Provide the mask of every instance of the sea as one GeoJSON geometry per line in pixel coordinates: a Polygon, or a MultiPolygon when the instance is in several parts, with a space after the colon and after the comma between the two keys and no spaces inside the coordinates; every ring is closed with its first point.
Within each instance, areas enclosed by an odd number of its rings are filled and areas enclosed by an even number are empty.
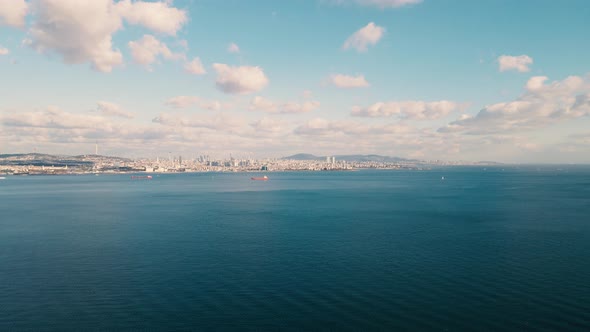
{"type": "Polygon", "coordinates": [[[7,176],[0,183],[0,331],[108,331],[131,330],[172,331],[407,331],[590,331],[590,166],[475,166],[471,167],[442,167],[425,170],[377,170],[302,172],[153,174],[153,179],[132,179],[130,175],[7,176]],[[251,181],[252,176],[268,175],[269,181],[251,181]]]}

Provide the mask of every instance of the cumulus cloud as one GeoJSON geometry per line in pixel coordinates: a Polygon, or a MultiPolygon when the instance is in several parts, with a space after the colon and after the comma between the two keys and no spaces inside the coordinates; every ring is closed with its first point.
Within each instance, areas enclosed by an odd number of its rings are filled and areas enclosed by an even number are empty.
{"type": "Polygon", "coordinates": [[[251,100],[249,109],[251,110],[262,111],[270,113],[277,112],[278,108],[277,104],[270,100],[259,96],[256,96],[251,100]]]}
{"type": "Polygon", "coordinates": [[[529,65],[533,64],[533,59],[527,55],[513,56],[503,55],[498,58],[499,70],[502,72],[506,71],[513,70],[520,72],[526,72],[530,71],[529,65]]]}
{"type": "Polygon", "coordinates": [[[29,31],[30,39],[26,42],[40,53],[53,52],[62,56],[65,63],[70,64],[77,64],[90,62],[93,68],[102,72],[110,72],[115,66],[123,64],[123,57],[119,49],[114,49],[112,40],[113,34],[123,28],[123,20],[131,24],[138,24],[158,33],[174,34],[187,20],[185,12],[169,6],[171,2],[149,2],[124,0],[117,2],[106,0],[81,1],[77,0],[37,0],[34,7],[36,15],[35,20],[29,31]]]}
{"type": "Polygon", "coordinates": [[[111,149],[116,148],[130,152],[147,147],[152,147],[154,143],[165,141],[169,144],[173,143],[178,131],[172,128],[149,126],[139,124],[123,119],[112,119],[107,116],[86,113],[82,114],[64,111],[56,107],[49,107],[43,110],[0,113],[0,124],[2,128],[0,135],[0,141],[11,141],[11,146],[21,152],[29,150],[34,146],[48,152],[52,150],[59,153],[63,152],[67,143],[67,151],[94,151],[94,145],[97,140],[111,149]]]}
{"type": "Polygon", "coordinates": [[[6,48],[2,48],[4,47],[0,46],[0,55],[7,55],[11,52],[6,48]]]}
{"type": "Polygon", "coordinates": [[[545,76],[536,76],[529,79],[526,84],[526,89],[530,91],[532,91],[540,89],[544,86],[544,84],[549,78],[545,76]]]}
{"type": "Polygon", "coordinates": [[[159,115],[150,123],[145,124],[125,119],[116,119],[98,112],[90,113],[75,113],[64,111],[56,107],[48,107],[47,109],[34,111],[10,111],[0,112],[0,142],[9,143],[3,145],[3,150],[19,152],[31,150],[32,146],[49,153],[58,153],[66,149],[72,153],[83,153],[94,150],[94,145],[97,140],[101,146],[101,152],[110,153],[117,151],[127,156],[155,156],[163,151],[179,151],[194,152],[195,148],[204,151],[215,151],[219,153],[256,150],[263,143],[265,147],[265,156],[272,149],[281,149],[291,142],[291,131],[286,122],[268,119],[254,122],[233,114],[177,114],[163,113],[159,115]]]}
{"type": "Polygon", "coordinates": [[[330,82],[335,86],[341,88],[351,88],[368,87],[369,84],[363,75],[352,76],[340,74],[335,74],[330,77],[330,82]]]}
{"type": "Polygon", "coordinates": [[[227,50],[230,53],[239,53],[240,51],[240,49],[238,45],[232,42],[232,43],[229,44],[227,50]]]}
{"type": "Polygon", "coordinates": [[[54,106],[50,106],[44,110],[32,112],[16,113],[12,113],[4,114],[0,119],[2,124],[7,127],[31,127],[42,128],[65,129],[79,129],[101,127],[105,126],[105,118],[99,116],[79,114],[66,112],[54,106]]]}
{"type": "Polygon", "coordinates": [[[169,99],[164,103],[167,105],[176,108],[186,108],[196,104],[200,99],[199,97],[193,96],[177,96],[169,99]]]}
{"type": "Polygon", "coordinates": [[[207,100],[197,96],[177,96],[167,100],[165,103],[167,105],[174,108],[187,108],[192,106],[196,106],[202,109],[218,111],[219,110],[228,108],[232,105],[214,100],[207,100]]]}
{"type": "Polygon", "coordinates": [[[307,102],[300,103],[290,102],[282,104],[279,107],[279,112],[282,113],[305,113],[310,112],[318,108],[319,108],[320,104],[318,101],[305,101],[307,102]]]}
{"type": "Polygon", "coordinates": [[[242,119],[221,113],[212,116],[196,115],[181,115],[166,113],[161,113],[151,121],[154,123],[158,123],[165,126],[178,127],[201,128],[225,132],[231,132],[241,127],[246,122],[242,119]]]}
{"type": "Polygon", "coordinates": [[[351,114],[354,116],[363,117],[390,117],[395,116],[402,119],[415,120],[431,120],[441,118],[455,111],[462,109],[464,105],[450,101],[443,100],[439,101],[430,102],[418,101],[407,101],[379,102],[367,107],[354,107],[351,114]]]}
{"type": "Polygon", "coordinates": [[[63,56],[64,62],[71,64],[77,64],[90,61],[95,70],[106,72],[110,72],[114,66],[122,64],[123,59],[122,54],[117,50],[113,50],[112,39],[112,34],[123,26],[120,17],[116,14],[114,6],[111,0],[98,0],[89,2],[74,0],[39,0],[36,4],[36,20],[29,32],[32,39],[31,44],[37,51],[42,52],[53,51],[63,56]]]}
{"type": "Polygon", "coordinates": [[[25,17],[27,13],[29,5],[24,0],[4,0],[0,2],[0,25],[5,25],[19,28],[23,28],[25,25],[25,17]]]}
{"type": "Polygon", "coordinates": [[[268,80],[262,68],[253,66],[243,66],[233,67],[226,64],[214,63],[213,67],[217,74],[216,85],[222,92],[230,94],[246,94],[255,92],[261,90],[268,84],[268,80]]]}
{"type": "Polygon", "coordinates": [[[174,53],[168,48],[166,44],[160,41],[151,35],[144,35],[142,38],[136,41],[130,41],[128,45],[131,51],[132,57],[135,63],[147,66],[157,61],[160,56],[169,60],[178,60],[184,58],[184,54],[174,53]]]}
{"type": "Polygon", "coordinates": [[[465,117],[452,122],[448,125],[439,129],[441,133],[458,132],[477,135],[491,134],[527,130],[538,128],[560,121],[577,118],[590,115],[590,80],[577,76],[570,76],[563,80],[544,83],[549,79],[545,77],[532,77],[527,83],[525,92],[518,98],[512,101],[496,103],[485,107],[474,116],[465,117]]]}
{"type": "Polygon", "coordinates": [[[136,117],[133,113],[125,110],[120,106],[114,103],[104,101],[100,101],[98,104],[97,111],[101,114],[105,116],[119,117],[124,118],[130,119],[136,117]]]}
{"type": "Polygon", "coordinates": [[[356,136],[357,138],[368,137],[373,137],[376,135],[403,135],[412,133],[416,133],[416,128],[405,125],[395,124],[389,124],[369,125],[356,121],[352,121],[330,120],[322,118],[314,118],[297,127],[294,131],[296,135],[313,136],[356,136]]]}
{"type": "Polygon", "coordinates": [[[368,50],[368,46],[376,45],[383,36],[385,32],[385,28],[376,25],[372,22],[371,22],[353,34],[345,41],[343,45],[343,49],[348,49],[353,48],[360,52],[365,52],[368,50]]]}
{"type": "Polygon", "coordinates": [[[252,100],[250,104],[250,110],[255,111],[261,111],[269,113],[308,113],[320,107],[320,103],[316,101],[306,101],[302,103],[291,102],[283,103],[277,103],[259,96],[255,96],[252,100]]]}
{"type": "MultiPolygon", "coordinates": [[[[307,151],[313,153],[374,153],[394,155],[405,157],[451,158],[462,158],[464,152],[490,160],[489,150],[496,152],[508,149],[517,156],[528,151],[536,151],[543,146],[526,137],[501,134],[477,136],[448,133],[438,133],[429,128],[421,128],[404,123],[364,123],[365,119],[333,120],[318,118],[305,121],[286,121],[276,117],[267,117],[254,121],[231,114],[217,113],[213,114],[161,113],[150,124],[144,124],[122,118],[116,119],[101,113],[85,113],[79,114],[62,111],[54,106],[40,111],[0,112],[0,142],[10,142],[4,150],[25,151],[34,146],[44,150],[63,151],[66,143],[68,151],[93,151],[95,142],[100,141],[102,151],[125,151],[122,155],[154,156],[163,151],[214,151],[221,153],[258,150],[261,145],[265,146],[263,157],[278,151],[307,151]],[[485,147],[493,145],[493,149],[485,147]]],[[[580,148],[587,140],[588,135],[575,138],[578,151],[588,151],[587,144],[580,148]]]]}
{"type": "Polygon", "coordinates": [[[184,68],[186,72],[196,75],[203,75],[207,73],[199,57],[194,57],[193,60],[185,64],[184,68]]]}
{"type": "Polygon", "coordinates": [[[250,124],[251,127],[258,132],[262,132],[277,133],[285,131],[285,122],[267,117],[261,119],[251,123],[250,124]]]}
{"type": "Polygon", "coordinates": [[[178,9],[171,6],[172,1],[152,2],[123,0],[116,3],[116,9],[120,16],[124,18],[128,23],[143,26],[155,32],[171,35],[175,35],[188,20],[187,13],[183,10],[178,9]]]}

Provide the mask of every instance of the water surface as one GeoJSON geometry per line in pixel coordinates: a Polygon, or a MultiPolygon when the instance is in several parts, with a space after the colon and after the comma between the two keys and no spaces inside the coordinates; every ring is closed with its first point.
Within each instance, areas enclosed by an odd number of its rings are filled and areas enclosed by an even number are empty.
{"type": "Polygon", "coordinates": [[[250,181],[251,174],[160,174],[149,180],[131,180],[129,175],[8,177],[0,182],[0,330],[116,330],[139,329],[166,330],[209,329],[272,330],[590,330],[590,167],[469,167],[419,171],[300,172],[268,173],[269,181],[250,181]]]}

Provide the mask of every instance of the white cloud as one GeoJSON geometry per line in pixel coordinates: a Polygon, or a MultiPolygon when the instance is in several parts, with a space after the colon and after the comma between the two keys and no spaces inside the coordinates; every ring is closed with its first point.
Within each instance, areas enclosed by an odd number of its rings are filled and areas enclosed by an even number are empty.
{"type": "MultiPolygon", "coordinates": [[[[191,154],[197,149],[201,151],[213,151],[213,156],[234,152],[255,151],[260,144],[265,145],[265,154],[274,149],[281,149],[288,141],[276,139],[277,135],[285,136],[271,127],[270,123],[263,122],[257,131],[246,119],[217,113],[213,116],[161,114],[152,122],[145,124],[123,119],[115,119],[97,114],[65,112],[55,107],[50,107],[45,110],[38,111],[0,112],[0,140],[4,151],[24,152],[31,151],[33,147],[47,153],[61,153],[68,150],[68,154],[89,153],[94,151],[95,143],[99,142],[101,154],[119,155],[129,157],[160,156],[168,151],[191,154]]],[[[285,130],[285,135],[289,135],[289,130],[285,130]]]]}
{"type": "Polygon", "coordinates": [[[167,113],[161,113],[151,121],[154,123],[158,123],[165,126],[178,127],[201,128],[225,132],[231,132],[240,128],[245,122],[243,119],[221,113],[216,114],[212,116],[206,115],[179,115],[167,113]]]}
{"type": "Polygon", "coordinates": [[[290,102],[283,104],[279,107],[279,112],[282,113],[307,113],[312,111],[320,107],[320,103],[317,101],[305,101],[307,102],[300,103],[290,102]]]}
{"type": "Polygon", "coordinates": [[[331,83],[337,87],[342,88],[351,88],[368,87],[369,84],[363,75],[352,76],[340,74],[334,74],[330,78],[331,83]]]}
{"type": "Polygon", "coordinates": [[[130,152],[164,141],[168,144],[173,143],[178,131],[172,128],[149,126],[139,124],[123,119],[112,119],[108,117],[87,113],[81,114],[64,111],[56,107],[49,107],[44,110],[28,112],[24,111],[16,113],[12,112],[0,113],[0,125],[3,129],[0,133],[0,140],[10,139],[12,146],[17,148],[20,152],[30,150],[34,146],[48,152],[52,150],[56,153],[63,153],[64,149],[72,153],[87,151],[94,151],[94,143],[98,141],[109,149],[116,148],[130,152]]]}
{"type": "Polygon", "coordinates": [[[122,27],[121,19],[115,12],[114,6],[111,0],[96,0],[91,2],[75,0],[37,0],[36,5],[36,20],[29,32],[32,39],[30,44],[40,52],[53,51],[63,56],[64,62],[71,64],[77,64],[90,61],[96,70],[104,72],[110,72],[114,66],[122,64],[123,58],[119,51],[113,49],[112,40],[112,34],[122,27]]]}
{"type": "Polygon", "coordinates": [[[164,151],[185,151],[193,154],[196,148],[202,151],[213,151],[217,154],[232,152],[257,151],[261,145],[265,147],[262,158],[278,151],[304,151],[315,153],[322,150],[332,154],[336,151],[349,152],[405,155],[421,153],[428,156],[440,150],[440,155],[447,155],[449,149],[457,149],[454,137],[429,132],[398,124],[366,125],[359,121],[335,121],[315,119],[301,123],[293,123],[272,117],[253,121],[238,117],[234,114],[160,114],[149,124],[141,124],[123,119],[112,119],[104,116],[64,112],[54,107],[41,111],[0,114],[0,123],[3,127],[0,133],[0,142],[10,142],[7,150],[25,151],[33,146],[45,151],[61,151],[65,148],[69,151],[94,151],[94,143],[98,140],[102,151],[123,151],[122,155],[155,156],[164,151]]]}
{"type": "Polygon", "coordinates": [[[527,81],[526,88],[527,90],[532,91],[537,90],[543,87],[544,83],[548,80],[548,77],[544,76],[534,76],[536,77],[532,77],[527,81]]]}
{"type": "Polygon", "coordinates": [[[136,41],[131,41],[127,44],[131,50],[132,57],[135,62],[142,65],[149,65],[157,61],[158,57],[161,56],[169,60],[177,60],[185,58],[184,54],[174,53],[168,48],[166,44],[160,41],[151,35],[144,35],[142,38],[136,41]]]}
{"type": "Polygon", "coordinates": [[[197,96],[177,96],[167,100],[165,103],[167,105],[174,108],[187,108],[193,106],[197,106],[198,108],[215,111],[223,109],[227,109],[232,106],[228,103],[224,103],[219,101],[213,100],[207,100],[197,96]]]}
{"type": "Polygon", "coordinates": [[[283,103],[276,103],[272,101],[259,96],[255,96],[252,100],[250,104],[250,110],[255,111],[261,111],[269,113],[285,113],[283,114],[292,113],[308,113],[320,107],[320,103],[316,101],[306,101],[302,103],[291,102],[283,103]]]}
{"type": "Polygon", "coordinates": [[[167,105],[176,108],[186,108],[196,104],[200,99],[199,97],[193,96],[177,96],[169,99],[164,103],[167,105]]]}
{"type": "Polygon", "coordinates": [[[239,53],[240,51],[240,49],[238,45],[232,42],[232,43],[229,44],[227,50],[230,53],[239,53]]]}
{"type": "Polygon", "coordinates": [[[250,126],[258,132],[263,132],[276,133],[283,132],[286,130],[285,126],[285,122],[277,119],[273,119],[268,117],[265,117],[257,121],[251,123],[250,126]]]}
{"type": "Polygon", "coordinates": [[[382,38],[385,32],[385,28],[377,26],[372,21],[369,24],[357,31],[346,40],[342,47],[345,49],[353,48],[360,52],[367,52],[368,46],[375,45],[382,38]]]}
{"type": "Polygon", "coordinates": [[[153,2],[123,0],[116,3],[116,9],[119,14],[131,24],[140,25],[145,27],[155,32],[171,35],[175,35],[188,20],[187,13],[183,10],[178,9],[170,6],[173,1],[153,2]]]}
{"type": "Polygon", "coordinates": [[[251,100],[249,109],[251,110],[262,111],[270,113],[277,112],[278,108],[278,105],[274,103],[274,102],[268,99],[258,96],[256,96],[251,100]]]}
{"type": "Polygon", "coordinates": [[[294,132],[298,135],[310,136],[341,137],[347,136],[352,139],[370,139],[376,136],[383,136],[394,135],[401,136],[418,133],[417,129],[406,125],[396,124],[387,124],[369,125],[356,121],[348,121],[330,120],[322,118],[314,118],[297,127],[294,132]]]}
{"type": "Polygon", "coordinates": [[[332,132],[342,131],[342,127],[341,123],[332,122],[329,120],[322,118],[314,118],[299,126],[294,130],[295,134],[302,135],[323,135],[332,132]]]}
{"type": "Polygon", "coordinates": [[[203,75],[207,73],[199,57],[194,57],[193,60],[185,64],[184,68],[186,72],[196,75],[203,75]]]}
{"type": "Polygon", "coordinates": [[[214,63],[213,67],[217,74],[216,85],[222,92],[230,94],[246,94],[258,91],[264,88],[268,84],[268,80],[262,68],[251,66],[243,66],[233,67],[226,64],[214,63]]]}
{"type": "Polygon", "coordinates": [[[502,72],[510,70],[515,70],[519,72],[526,72],[530,71],[529,65],[533,64],[533,59],[527,55],[513,56],[503,55],[498,58],[499,70],[502,72]]]}
{"type": "Polygon", "coordinates": [[[418,101],[407,101],[379,102],[367,107],[354,107],[351,114],[354,116],[365,117],[387,117],[396,116],[403,119],[416,120],[431,120],[441,118],[455,111],[462,109],[464,105],[450,101],[443,100],[439,101],[430,102],[418,101]]]}
{"type": "Polygon", "coordinates": [[[0,55],[7,55],[11,52],[6,48],[2,48],[4,47],[0,46],[0,55]]]}
{"type": "Polygon", "coordinates": [[[103,115],[106,116],[118,117],[130,119],[136,117],[133,113],[126,111],[119,106],[119,105],[109,102],[103,101],[99,101],[98,104],[97,111],[103,115]]]}
{"type": "Polygon", "coordinates": [[[54,106],[51,106],[46,109],[41,111],[22,113],[15,113],[5,114],[1,117],[1,121],[4,126],[13,127],[31,127],[42,128],[65,129],[78,129],[87,128],[104,127],[105,123],[105,119],[99,116],[78,114],[66,112],[54,106]]]}
{"type": "MultiPolygon", "coordinates": [[[[405,123],[378,123],[368,122],[364,119],[336,120],[317,118],[306,121],[286,121],[276,117],[266,117],[255,121],[232,114],[215,113],[211,114],[163,113],[154,118],[152,123],[144,124],[124,119],[116,119],[101,113],[72,113],[51,107],[41,111],[0,112],[0,138],[4,151],[28,151],[34,146],[45,152],[58,153],[66,149],[72,153],[90,153],[84,151],[94,151],[94,145],[97,140],[104,152],[121,151],[123,156],[153,156],[170,151],[194,153],[195,149],[199,151],[214,151],[218,155],[241,151],[260,151],[260,145],[265,147],[259,157],[285,155],[284,151],[299,151],[320,154],[375,153],[379,154],[434,159],[505,160],[526,161],[529,155],[549,152],[547,145],[537,141],[532,137],[508,134],[468,135],[461,133],[436,132],[427,127],[421,128],[405,123]]],[[[578,160],[587,161],[588,143],[588,131],[571,136],[567,144],[555,148],[577,151],[578,160]]],[[[574,79],[559,87],[576,85],[574,79]]],[[[588,103],[589,99],[579,99],[580,103],[588,103]]],[[[546,84],[542,89],[549,88],[553,84],[546,84]]]]}
{"type": "Polygon", "coordinates": [[[480,135],[519,131],[536,129],[561,121],[590,115],[590,80],[577,76],[571,76],[561,81],[554,81],[546,85],[547,77],[533,77],[526,83],[526,91],[518,98],[511,101],[498,103],[487,106],[478,112],[476,116],[465,117],[439,129],[440,132],[459,132],[476,135],[480,135]]]}
{"type": "Polygon", "coordinates": [[[19,28],[23,28],[25,25],[25,17],[27,13],[28,9],[28,4],[23,0],[0,0],[0,25],[5,25],[19,28]]]}
{"type": "Polygon", "coordinates": [[[62,56],[65,63],[70,64],[91,63],[93,68],[102,72],[110,72],[114,67],[123,63],[123,57],[120,51],[114,48],[112,40],[113,34],[123,28],[124,18],[128,23],[140,25],[158,33],[174,34],[187,20],[186,13],[170,6],[170,2],[149,2],[124,0],[117,2],[106,0],[81,1],[76,0],[36,0],[34,8],[36,13],[34,22],[29,31],[30,39],[26,43],[40,52],[54,52],[62,56]]]}

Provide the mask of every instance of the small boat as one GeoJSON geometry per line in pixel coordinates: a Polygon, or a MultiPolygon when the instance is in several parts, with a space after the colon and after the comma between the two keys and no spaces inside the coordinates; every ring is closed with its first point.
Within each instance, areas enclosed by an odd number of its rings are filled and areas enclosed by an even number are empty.
{"type": "Polygon", "coordinates": [[[4,176],[0,177],[0,180],[2,180],[6,179],[6,177],[2,177],[4,176]]]}
{"type": "Polygon", "coordinates": [[[149,176],[131,176],[131,179],[136,180],[148,179],[152,179],[152,176],[148,175],[149,176]]]}
{"type": "Polygon", "coordinates": [[[268,178],[266,175],[262,177],[251,177],[251,180],[260,181],[267,181],[268,179],[268,178]]]}

